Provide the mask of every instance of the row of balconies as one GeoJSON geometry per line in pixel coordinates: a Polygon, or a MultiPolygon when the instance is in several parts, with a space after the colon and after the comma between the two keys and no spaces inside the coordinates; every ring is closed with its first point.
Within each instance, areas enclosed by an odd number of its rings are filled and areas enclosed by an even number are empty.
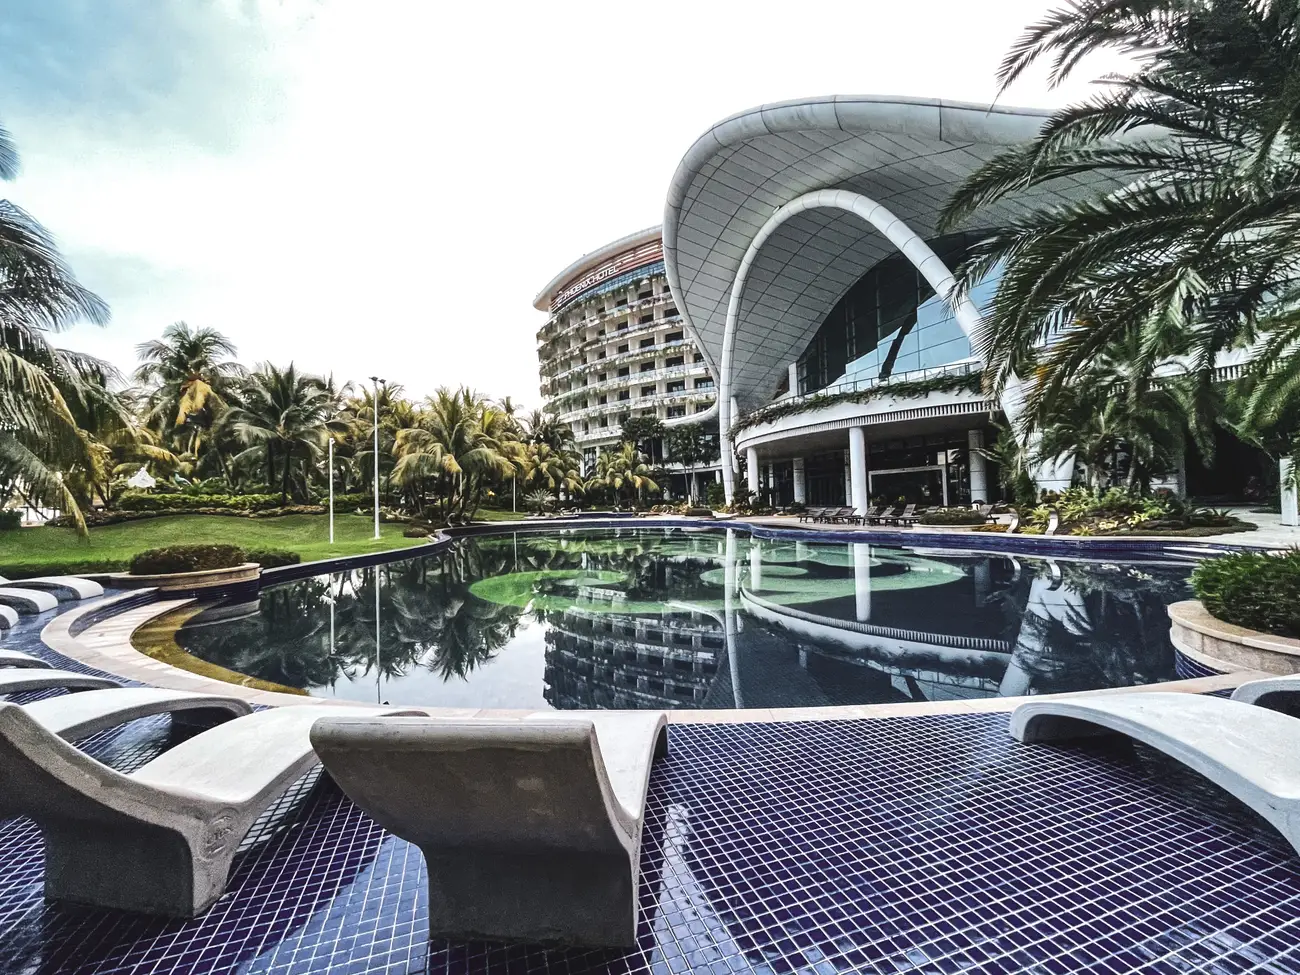
{"type": "Polygon", "coordinates": [[[584,354],[599,346],[624,340],[631,337],[662,328],[683,325],[679,312],[645,323],[627,324],[620,328],[590,337],[575,344],[566,345],[562,348],[556,347],[539,349],[538,355],[543,367],[561,358],[567,353],[584,354]]]}
{"type": "Polygon", "coordinates": [[[695,400],[712,402],[717,391],[713,389],[687,389],[671,392],[657,392],[652,395],[642,396],[638,395],[623,399],[611,400],[605,403],[559,414],[558,420],[564,423],[572,423],[596,416],[608,416],[631,409],[643,409],[647,407],[695,400]]]}
{"type": "Polygon", "coordinates": [[[682,377],[697,379],[710,378],[706,366],[702,363],[691,363],[678,366],[663,367],[653,371],[630,373],[626,376],[616,376],[601,382],[580,386],[568,391],[552,396],[548,405],[552,406],[584,396],[621,389],[629,386],[652,383],[661,380],[682,377]]]}
{"type": "MultiPolygon", "coordinates": [[[[627,305],[616,305],[578,317],[569,318],[579,309],[570,308],[551,317],[538,332],[539,343],[558,337],[576,329],[596,325],[604,321],[615,320],[623,315],[639,312],[673,302],[672,294],[665,292],[658,292],[646,298],[629,298],[627,305]]],[[[611,295],[601,296],[602,303],[611,300],[611,295]]]]}
{"type": "Polygon", "coordinates": [[[604,358],[577,363],[551,376],[547,376],[543,368],[543,386],[559,382],[577,374],[595,371],[612,366],[618,366],[656,358],[666,351],[686,347],[690,341],[685,338],[658,343],[642,348],[631,348],[626,352],[617,352],[604,358]]]}

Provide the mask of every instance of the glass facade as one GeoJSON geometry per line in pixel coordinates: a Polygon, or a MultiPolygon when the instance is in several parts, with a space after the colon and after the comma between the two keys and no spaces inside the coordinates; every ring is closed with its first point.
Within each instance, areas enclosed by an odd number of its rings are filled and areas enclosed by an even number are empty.
{"type": "MultiPolygon", "coordinates": [[[[881,379],[908,372],[937,367],[972,357],[971,345],[946,302],[938,296],[906,257],[897,253],[880,262],[860,278],[831,311],[797,363],[799,395],[841,383],[881,379]]],[[[928,243],[950,269],[964,260],[969,244],[977,239],[975,234],[953,234],[928,243]]],[[[983,280],[970,295],[977,308],[983,308],[995,291],[999,274],[995,272],[983,280]]]]}

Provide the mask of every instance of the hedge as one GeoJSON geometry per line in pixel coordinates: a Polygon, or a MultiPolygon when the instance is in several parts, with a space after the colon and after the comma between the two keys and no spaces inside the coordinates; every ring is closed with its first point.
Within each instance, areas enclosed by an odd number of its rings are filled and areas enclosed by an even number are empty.
{"type": "MultiPolygon", "coordinates": [[[[235,495],[153,494],[127,490],[118,500],[115,506],[119,511],[168,513],[179,512],[193,512],[210,513],[228,511],[242,513],[266,511],[273,509],[293,513],[290,508],[305,514],[327,509],[328,502],[306,505],[290,504],[282,507],[280,494],[255,494],[235,495]]],[[[366,494],[345,494],[335,496],[335,509],[340,510],[373,505],[373,496],[366,494]]]]}
{"type": "Polygon", "coordinates": [[[919,519],[920,525],[947,526],[966,526],[983,525],[987,519],[978,511],[967,508],[943,508],[925,512],[919,519]]]}
{"type": "Polygon", "coordinates": [[[1211,615],[1227,623],[1286,637],[1300,637],[1300,549],[1281,555],[1258,553],[1238,553],[1202,561],[1193,572],[1191,582],[1194,592],[1211,615]]]}
{"type": "Polygon", "coordinates": [[[242,565],[247,560],[245,551],[238,546],[225,544],[199,544],[171,546],[146,550],[135,555],[130,561],[129,570],[130,575],[145,575],[179,573],[223,569],[242,565]]]}

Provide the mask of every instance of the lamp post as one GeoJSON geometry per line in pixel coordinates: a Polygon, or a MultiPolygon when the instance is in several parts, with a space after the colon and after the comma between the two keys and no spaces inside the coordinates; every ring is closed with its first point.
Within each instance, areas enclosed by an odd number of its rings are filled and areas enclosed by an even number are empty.
{"type": "Polygon", "coordinates": [[[374,392],[373,398],[374,426],[374,480],[373,484],[374,500],[374,540],[380,540],[379,513],[379,386],[387,382],[376,376],[371,376],[374,392]]]}
{"type": "Polygon", "coordinates": [[[329,544],[333,546],[335,537],[334,528],[334,495],[333,472],[333,440],[331,435],[328,441],[328,453],[327,466],[329,482],[329,544]]]}

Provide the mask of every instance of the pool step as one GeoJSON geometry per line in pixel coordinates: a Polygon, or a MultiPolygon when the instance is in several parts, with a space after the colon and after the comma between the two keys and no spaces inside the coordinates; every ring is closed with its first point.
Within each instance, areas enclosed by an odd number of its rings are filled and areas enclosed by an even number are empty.
{"type": "Polygon", "coordinates": [[[1198,560],[1211,557],[1221,557],[1230,553],[1207,546],[1168,546],[1163,549],[1163,553],[1172,557],[1193,560],[1198,560]]]}

